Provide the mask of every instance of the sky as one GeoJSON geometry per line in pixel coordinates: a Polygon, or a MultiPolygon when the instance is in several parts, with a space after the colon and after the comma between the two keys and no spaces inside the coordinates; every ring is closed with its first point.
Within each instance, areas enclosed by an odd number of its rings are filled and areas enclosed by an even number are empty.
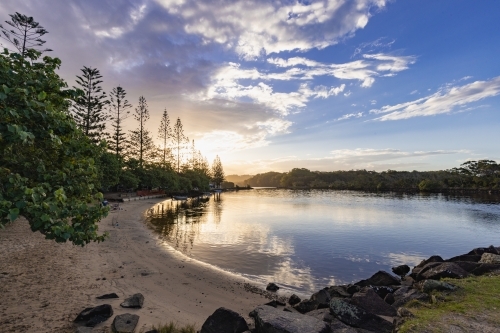
{"type": "MultiPolygon", "coordinates": [[[[49,33],[43,36],[51,56],[63,60],[58,73],[72,87],[83,66],[97,68],[103,77],[103,89],[108,92],[119,85],[126,90],[129,102],[135,107],[140,96],[146,97],[151,117],[146,125],[156,139],[161,115],[166,108],[172,123],[180,116],[186,134],[211,162],[219,154],[226,174],[255,174],[270,171],[285,172],[297,167],[321,171],[361,169],[374,170],[439,170],[453,168],[468,160],[489,159],[499,161],[500,123],[500,2],[492,0],[479,1],[451,0],[298,0],[197,0],[1,0],[0,5],[0,21],[10,20],[9,14],[17,12],[34,17],[49,33]]],[[[124,122],[128,130],[136,127],[135,120],[131,117],[124,122]]]]}

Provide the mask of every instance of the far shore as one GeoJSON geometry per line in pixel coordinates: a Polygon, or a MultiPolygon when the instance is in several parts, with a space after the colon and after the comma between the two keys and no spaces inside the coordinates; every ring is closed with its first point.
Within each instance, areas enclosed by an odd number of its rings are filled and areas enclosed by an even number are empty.
{"type": "MultiPolygon", "coordinates": [[[[172,321],[181,325],[192,324],[199,330],[205,320],[219,307],[229,308],[245,316],[257,306],[270,301],[262,295],[246,291],[244,285],[247,281],[242,278],[200,263],[182,255],[163,243],[144,223],[144,215],[148,208],[165,199],[160,198],[121,203],[122,210],[112,212],[98,224],[101,232],[107,231],[111,237],[101,244],[93,243],[83,247],[56,243],[51,240],[45,240],[42,234],[32,232],[24,219],[19,219],[0,231],[0,293],[2,297],[0,308],[0,326],[8,332],[74,332],[73,321],[77,314],[85,308],[107,303],[112,305],[115,315],[130,312],[140,316],[137,331],[172,321]],[[143,309],[122,309],[119,304],[127,297],[136,293],[142,293],[145,298],[143,309]],[[120,299],[98,300],[96,296],[116,292],[120,299]],[[112,225],[112,221],[118,221],[118,227],[112,225]]],[[[96,327],[96,332],[110,327],[112,318],[96,327]]]]}

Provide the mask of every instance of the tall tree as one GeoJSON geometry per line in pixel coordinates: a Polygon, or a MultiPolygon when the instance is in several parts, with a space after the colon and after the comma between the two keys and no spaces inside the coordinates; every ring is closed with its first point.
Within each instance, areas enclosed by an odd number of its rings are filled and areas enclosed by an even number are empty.
{"type": "Polygon", "coordinates": [[[126,135],[122,128],[122,122],[129,116],[132,105],[126,99],[126,91],[120,86],[113,88],[113,89],[110,95],[110,109],[113,131],[110,138],[110,145],[108,148],[114,152],[116,156],[120,161],[123,156],[123,153],[126,148],[126,135]]]}
{"type": "Polygon", "coordinates": [[[172,136],[172,130],[170,126],[170,121],[169,116],[166,109],[165,109],[162,116],[160,124],[159,131],[158,138],[162,140],[162,145],[163,145],[162,149],[163,157],[162,161],[164,169],[167,165],[167,158],[170,154],[168,146],[168,141],[172,136]]]}
{"type": "Polygon", "coordinates": [[[81,70],[83,74],[77,77],[76,83],[80,86],[83,91],[83,95],[79,96],[74,102],[73,108],[74,118],[77,124],[82,130],[86,136],[90,138],[95,143],[97,143],[107,135],[104,131],[106,126],[105,122],[108,118],[105,107],[109,102],[106,98],[106,94],[102,89],[101,84],[102,82],[100,72],[95,68],[88,67],[84,66],[81,70]]]}
{"type": "Polygon", "coordinates": [[[137,159],[139,163],[139,168],[143,169],[145,160],[149,158],[154,148],[153,140],[152,139],[150,133],[146,130],[145,125],[146,121],[150,118],[148,106],[146,100],[143,96],[140,96],[138,106],[135,110],[134,118],[139,122],[139,127],[135,130],[131,132],[129,145],[129,149],[132,157],[137,159]]]}
{"type": "Polygon", "coordinates": [[[225,175],[224,173],[222,164],[220,159],[218,154],[214,160],[212,167],[212,180],[216,186],[216,187],[220,187],[221,183],[225,180],[225,175]]]}
{"type": "Polygon", "coordinates": [[[182,123],[181,122],[180,118],[177,118],[177,120],[173,128],[172,137],[172,139],[177,151],[177,171],[179,174],[180,170],[180,163],[181,149],[185,146],[183,145],[189,142],[189,141],[187,137],[185,136],[182,123]]]}
{"type": "Polygon", "coordinates": [[[40,52],[53,51],[49,49],[40,50],[39,47],[46,43],[40,37],[49,32],[42,27],[42,26],[32,18],[17,12],[14,14],[9,14],[11,21],[5,21],[10,27],[5,28],[0,24],[0,30],[4,33],[0,37],[12,43],[22,56],[24,58],[28,49],[34,49],[40,52]]]}

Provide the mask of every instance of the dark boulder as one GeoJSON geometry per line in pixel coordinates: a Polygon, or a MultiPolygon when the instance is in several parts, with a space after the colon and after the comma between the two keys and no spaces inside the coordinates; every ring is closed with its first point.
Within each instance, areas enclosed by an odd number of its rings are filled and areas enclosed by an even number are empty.
{"type": "Polygon", "coordinates": [[[306,299],[308,300],[303,300],[299,303],[293,306],[293,308],[302,314],[315,310],[318,308],[318,302],[314,301],[310,299],[306,299]]]}
{"type": "Polygon", "coordinates": [[[333,319],[333,317],[330,313],[330,312],[329,308],[325,308],[323,309],[319,309],[311,311],[306,314],[308,316],[310,316],[322,321],[329,323],[331,323],[333,319]]]}
{"type": "Polygon", "coordinates": [[[328,308],[331,298],[327,288],[325,288],[313,294],[309,300],[304,300],[294,306],[295,309],[301,313],[306,313],[318,309],[324,308],[328,308]]]}
{"type": "Polygon", "coordinates": [[[276,291],[280,289],[279,286],[278,286],[274,283],[268,283],[267,287],[266,285],[266,290],[275,292],[276,291]]]}
{"type": "Polygon", "coordinates": [[[384,300],[387,304],[392,305],[395,301],[394,295],[392,294],[387,294],[384,299],[384,300]]]}
{"type": "Polygon", "coordinates": [[[272,307],[263,305],[258,307],[250,313],[250,316],[254,318],[255,322],[256,331],[260,333],[332,333],[330,326],[326,323],[313,317],[290,312],[281,311],[272,307]]]}
{"type": "Polygon", "coordinates": [[[105,321],[113,315],[113,311],[111,305],[107,304],[103,304],[96,307],[90,307],[83,310],[77,317],[73,322],[80,323],[84,323],[84,325],[89,327],[93,327],[98,324],[105,321]]]}
{"type": "Polygon", "coordinates": [[[144,301],[144,297],[141,293],[137,293],[126,299],[120,305],[121,307],[128,308],[142,308],[144,301]]]}
{"type": "Polygon", "coordinates": [[[407,265],[399,265],[401,266],[392,267],[391,269],[393,273],[401,277],[403,277],[407,275],[410,271],[410,267],[407,265]]]}
{"type": "Polygon", "coordinates": [[[395,292],[396,289],[392,287],[388,286],[371,286],[368,288],[371,288],[380,298],[384,299],[387,294],[395,292]]]}
{"type": "MultiPolygon", "coordinates": [[[[346,291],[349,295],[348,297],[352,296],[355,293],[360,291],[361,289],[362,288],[358,285],[354,284],[350,284],[346,286],[346,291]]],[[[334,297],[333,295],[332,297],[334,297]]]]}
{"type": "Polygon", "coordinates": [[[494,264],[484,263],[475,268],[473,271],[471,271],[472,274],[477,276],[482,275],[489,273],[500,273],[500,264],[494,264]]]}
{"type": "Polygon", "coordinates": [[[379,271],[372,276],[368,279],[359,281],[360,282],[355,283],[355,286],[356,285],[362,288],[363,287],[370,286],[383,286],[400,285],[401,283],[400,279],[399,279],[395,277],[389,273],[384,271],[379,271]]]}
{"type": "Polygon", "coordinates": [[[134,333],[139,320],[139,316],[134,314],[125,313],[125,314],[118,315],[114,318],[113,322],[112,327],[114,333],[134,333]]]}
{"type": "Polygon", "coordinates": [[[419,268],[422,267],[430,263],[439,262],[441,263],[444,262],[443,258],[437,255],[433,255],[427,259],[420,262],[420,264],[415,267],[419,268]]]}
{"type": "Polygon", "coordinates": [[[427,279],[431,279],[438,280],[442,278],[462,278],[466,277],[470,274],[455,263],[446,262],[438,265],[429,269],[422,273],[417,276],[417,280],[427,279]]]}
{"type": "Polygon", "coordinates": [[[452,291],[456,289],[457,287],[451,284],[442,281],[434,280],[425,280],[418,283],[418,288],[425,293],[429,293],[433,291],[433,290],[442,291],[452,291]]]}
{"type": "Polygon", "coordinates": [[[297,304],[300,303],[301,299],[295,294],[292,294],[289,299],[288,302],[292,306],[297,304]]]}
{"type": "Polygon", "coordinates": [[[393,328],[392,323],[374,314],[368,312],[356,305],[348,303],[346,299],[340,298],[333,298],[330,303],[330,312],[337,318],[346,324],[350,326],[361,328],[370,331],[387,333],[392,332],[393,328]]]}
{"type": "Polygon", "coordinates": [[[112,299],[119,298],[119,296],[115,293],[109,293],[111,294],[106,294],[99,296],[96,297],[96,299],[112,299]]]}
{"type": "Polygon", "coordinates": [[[469,252],[468,255],[482,255],[485,253],[500,254],[500,250],[492,245],[486,248],[476,248],[469,252]]]}
{"type": "Polygon", "coordinates": [[[381,316],[396,316],[396,309],[391,306],[384,301],[381,297],[377,295],[373,289],[366,287],[359,292],[354,294],[348,302],[362,308],[368,312],[374,314],[381,316]]]}
{"type": "Polygon", "coordinates": [[[354,287],[358,290],[353,292],[353,293],[349,293],[347,290],[347,286],[332,286],[327,289],[329,294],[331,298],[336,297],[342,297],[346,298],[347,297],[351,297],[354,292],[360,291],[358,286],[354,287]]]}
{"type": "Polygon", "coordinates": [[[454,262],[458,261],[467,262],[477,262],[481,259],[481,255],[459,255],[446,260],[446,262],[454,262]]]}
{"type": "Polygon", "coordinates": [[[442,264],[441,262],[431,262],[421,267],[415,267],[410,275],[410,277],[417,281],[422,280],[421,274],[425,273],[426,271],[438,266],[442,264]]]}
{"type": "Polygon", "coordinates": [[[481,264],[476,262],[460,261],[458,261],[453,262],[453,263],[459,266],[464,270],[469,273],[481,265],[481,264]]]}
{"type": "Polygon", "coordinates": [[[240,315],[232,310],[221,307],[215,311],[212,315],[207,318],[202,327],[200,333],[242,333],[249,330],[248,326],[244,318],[240,315]]]}
{"type": "Polygon", "coordinates": [[[429,295],[421,292],[416,289],[408,287],[402,287],[393,294],[395,300],[393,304],[391,305],[395,308],[398,308],[404,305],[410,301],[413,300],[417,300],[423,302],[428,302],[430,299],[429,295]]]}

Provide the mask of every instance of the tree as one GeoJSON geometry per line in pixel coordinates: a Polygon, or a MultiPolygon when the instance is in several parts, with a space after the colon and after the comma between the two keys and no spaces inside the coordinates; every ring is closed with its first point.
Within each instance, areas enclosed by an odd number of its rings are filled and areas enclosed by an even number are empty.
{"type": "Polygon", "coordinates": [[[221,183],[225,181],[225,177],[223,169],[222,164],[218,155],[215,157],[212,167],[212,180],[214,183],[216,187],[220,187],[221,183]]]}
{"type": "Polygon", "coordinates": [[[106,98],[106,94],[100,85],[103,81],[99,80],[102,78],[98,69],[84,66],[81,70],[83,74],[82,76],[77,76],[76,83],[80,86],[83,91],[83,95],[78,96],[73,106],[74,118],[79,127],[81,128],[85,135],[91,139],[95,144],[105,137],[105,121],[109,118],[105,113],[105,106],[110,103],[106,98]]]}
{"type": "Polygon", "coordinates": [[[168,147],[168,141],[172,136],[172,130],[170,126],[170,120],[166,109],[165,109],[162,116],[160,124],[158,138],[162,140],[162,146],[163,144],[162,151],[163,155],[162,162],[163,167],[166,168],[168,159],[166,158],[170,156],[170,150],[168,147]]]}
{"type": "Polygon", "coordinates": [[[122,129],[122,122],[127,118],[130,113],[129,109],[133,106],[126,99],[126,91],[120,86],[113,88],[113,89],[110,95],[110,111],[112,123],[113,131],[109,141],[110,143],[108,148],[115,153],[116,156],[120,161],[123,157],[123,153],[126,148],[126,135],[122,129]]]}
{"type": "Polygon", "coordinates": [[[188,138],[184,135],[183,126],[179,117],[176,122],[176,123],[173,128],[172,139],[177,151],[177,171],[179,174],[180,170],[180,164],[181,148],[183,148],[183,145],[189,142],[188,138]]]}
{"type": "Polygon", "coordinates": [[[0,24],[0,30],[4,33],[0,37],[12,43],[22,56],[24,58],[28,49],[34,49],[42,52],[53,51],[49,49],[39,50],[38,48],[42,46],[46,43],[40,37],[49,32],[42,27],[32,18],[17,12],[14,14],[9,14],[12,21],[4,21],[12,28],[5,28],[0,24]]]}
{"type": "Polygon", "coordinates": [[[103,147],[94,145],[78,128],[68,112],[69,100],[77,97],[78,91],[67,89],[67,84],[54,72],[62,64],[58,58],[44,57],[42,62],[33,63],[42,54],[34,50],[26,50],[25,57],[16,53],[12,54],[5,50],[0,56],[0,80],[2,84],[0,92],[0,226],[13,221],[19,216],[24,216],[30,224],[32,231],[39,231],[48,238],[60,242],[70,241],[81,246],[92,241],[103,241],[107,235],[99,235],[97,224],[101,218],[107,215],[108,209],[99,204],[103,197],[96,187],[98,180],[94,161],[100,157],[103,147]]]}
{"type": "Polygon", "coordinates": [[[134,118],[139,122],[139,128],[131,132],[129,146],[130,155],[138,160],[140,170],[143,169],[145,160],[149,158],[154,148],[154,145],[151,137],[149,133],[145,128],[145,124],[149,117],[149,113],[148,106],[146,100],[143,96],[140,96],[138,106],[135,110],[134,118]]]}

